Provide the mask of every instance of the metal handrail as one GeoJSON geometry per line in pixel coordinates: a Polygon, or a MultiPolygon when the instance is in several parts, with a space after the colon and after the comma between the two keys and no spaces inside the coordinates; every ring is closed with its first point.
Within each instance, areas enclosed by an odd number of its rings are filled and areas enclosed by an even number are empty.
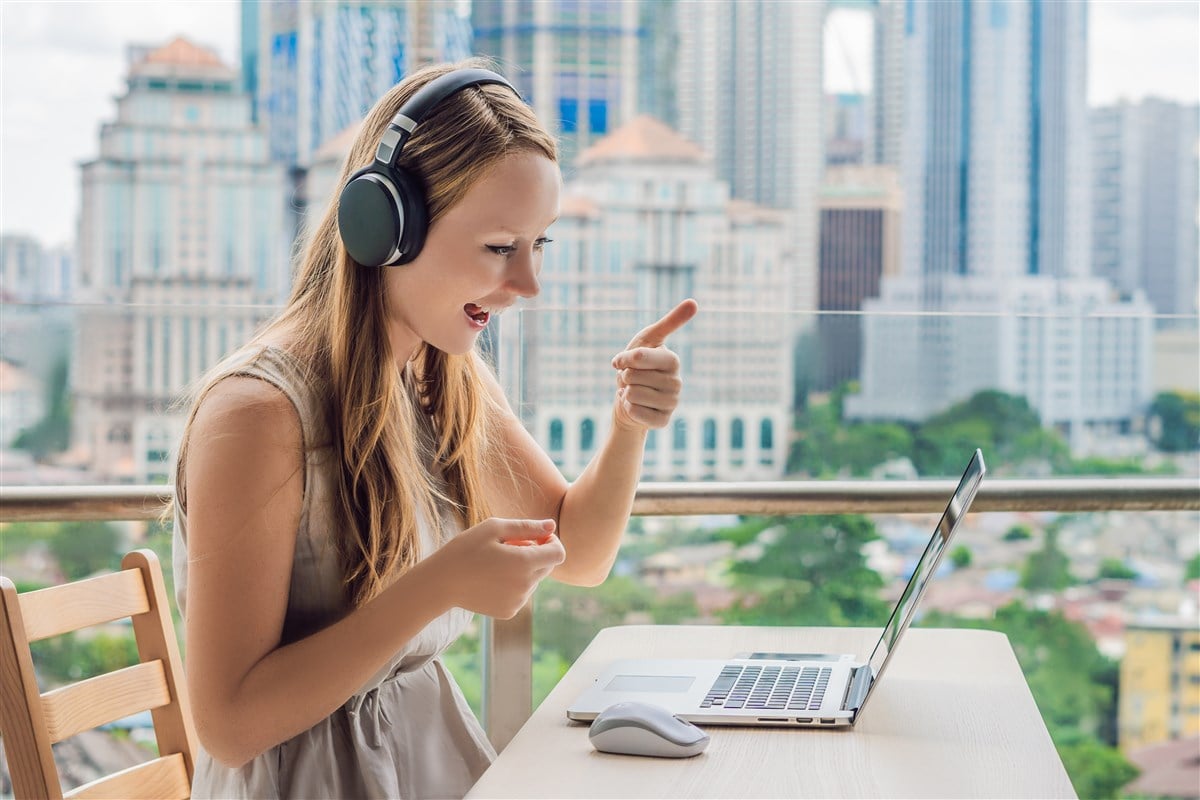
{"type": "MultiPolygon", "coordinates": [[[[926,513],[939,511],[956,484],[946,480],[812,481],[729,482],[644,482],[639,485],[632,512],[638,516],[735,514],[926,513]]],[[[1114,478],[993,479],[983,484],[972,508],[977,511],[1046,511],[1079,512],[1120,510],[1143,511],[1200,510],[1200,479],[1196,478],[1114,478]]],[[[0,521],[149,520],[159,518],[174,495],[169,485],[57,486],[0,486],[0,521]]]]}

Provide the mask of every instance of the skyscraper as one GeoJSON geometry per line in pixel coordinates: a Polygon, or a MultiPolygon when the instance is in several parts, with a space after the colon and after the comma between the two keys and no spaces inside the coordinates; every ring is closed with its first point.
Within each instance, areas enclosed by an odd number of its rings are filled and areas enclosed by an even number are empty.
{"type": "Polygon", "coordinates": [[[268,127],[272,158],[291,166],[307,167],[314,151],[353,122],[358,121],[380,96],[415,68],[436,61],[459,60],[470,55],[470,22],[458,12],[459,4],[445,0],[402,0],[386,3],[355,0],[332,3],[306,2],[302,0],[242,1],[242,59],[246,71],[244,85],[256,89],[256,117],[268,127]]]}
{"type": "Polygon", "coordinates": [[[1044,419],[1075,435],[1086,428],[1121,429],[1139,410],[1150,392],[1151,330],[1143,297],[1117,300],[1107,282],[1090,277],[1090,172],[1087,142],[1086,76],[1087,4],[1046,1],[983,3],[957,1],[906,4],[904,143],[902,161],[904,200],[901,275],[884,280],[880,298],[866,303],[862,392],[845,403],[850,416],[920,420],[984,388],[1024,395],[1044,419]]]}
{"type": "MultiPolygon", "coordinates": [[[[1093,163],[1093,268],[1096,275],[1110,279],[1122,292],[1144,291],[1158,315],[1196,315],[1199,263],[1197,249],[1199,107],[1147,98],[1136,104],[1125,102],[1091,111],[1093,163]]],[[[1160,326],[1188,324],[1194,328],[1196,321],[1161,319],[1160,326]]]]}
{"type": "Polygon", "coordinates": [[[817,200],[824,162],[822,116],[822,41],[825,6],[824,2],[773,2],[769,0],[742,0],[738,2],[691,2],[678,4],[679,48],[677,102],[680,132],[713,155],[717,177],[728,184],[734,198],[787,211],[788,246],[794,253],[790,278],[792,311],[816,308],[817,200]]]}
{"type": "Polygon", "coordinates": [[[127,92],[117,99],[116,120],[101,126],[98,158],[82,165],[82,201],[79,233],[78,340],[74,364],[75,444],[102,479],[144,481],[167,477],[165,462],[182,426],[178,415],[164,412],[192,380],[247,338],[257,323],[273,312],[287,293],[290,275],[284,214],[286,200],[284,167],[269,160],[266,136],[250,122],[250,97],[238,91],[238,74],[209,51],[179,37],[162,48],[131,47],[127,92]]]}
{"type": "Polygon", "coordinates": [[[642,79],[638,56],[642,47],[641,0],[473,0],[471,17],[475,53],[498,59],[500,67],[542,121],[559,137],[562,165],[569,174],[577,155],[598,139],[634,117],[639,108],[638,86],[642,79]]]}

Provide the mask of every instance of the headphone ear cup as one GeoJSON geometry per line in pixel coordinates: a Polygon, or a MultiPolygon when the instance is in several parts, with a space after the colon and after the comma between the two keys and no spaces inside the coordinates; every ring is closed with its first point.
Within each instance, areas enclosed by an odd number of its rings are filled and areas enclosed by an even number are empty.
{"type": "Polygon", "coordinates": [[[401,254],[395,264],[406,264],[415,259],[421,251],[425,241],[428,225],[428,215],[423,184],[416,176],[401,168],[393,167],[390,172],[400,200],[401,210],[398,236],[395,241],[401,254]]]}
{"type": "Polygon", "coordinates": [[[354,174],[340,193],[338,209],[338,227],[343,244],[354,261],[362,266],[377,267],[388,263],[400,237],[402,225],[398,207],[400,201],[398,189],[387,174],[371,166],[354,174]]]}

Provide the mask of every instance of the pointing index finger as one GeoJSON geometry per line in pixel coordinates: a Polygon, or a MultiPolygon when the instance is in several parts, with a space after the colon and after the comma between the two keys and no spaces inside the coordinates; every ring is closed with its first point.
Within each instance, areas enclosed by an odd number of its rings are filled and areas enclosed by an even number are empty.
{"type": "Polygon", "coordinates": [[[689,298],[683,301],[660,319],[643,329],[633,337],[627,349],[638,347],[657,347],[662,345],[669,336],[693,318],[698,310],[698,305],[694,299],[689,298]]]}

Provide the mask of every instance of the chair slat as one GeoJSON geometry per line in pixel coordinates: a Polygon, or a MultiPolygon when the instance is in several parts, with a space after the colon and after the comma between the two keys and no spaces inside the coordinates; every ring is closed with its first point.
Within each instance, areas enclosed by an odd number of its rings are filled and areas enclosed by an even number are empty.
{"type": "Polygon", "coordinates": [[[139,712],[160,707],[169,703],[171,699],[161,661],[141,663],[54,690],[42,695],[42,708],[51,742],[58,742],[76,734],[139,712]]]}
{"type": "Polygon", "coordinates": [[[190,795],[190,785],[183,756],[176,753],[149,761],[96,780],[67,793],[64,797],[92,800],[186,800],[190,795]]]}
{"type": "Polygon", "coordinates": [[[149,606],[141,574],[138,570],[130,569],[77,582],[21,594],[20,601],[27,639],[31,642],[146,612],[149,606]]]}

